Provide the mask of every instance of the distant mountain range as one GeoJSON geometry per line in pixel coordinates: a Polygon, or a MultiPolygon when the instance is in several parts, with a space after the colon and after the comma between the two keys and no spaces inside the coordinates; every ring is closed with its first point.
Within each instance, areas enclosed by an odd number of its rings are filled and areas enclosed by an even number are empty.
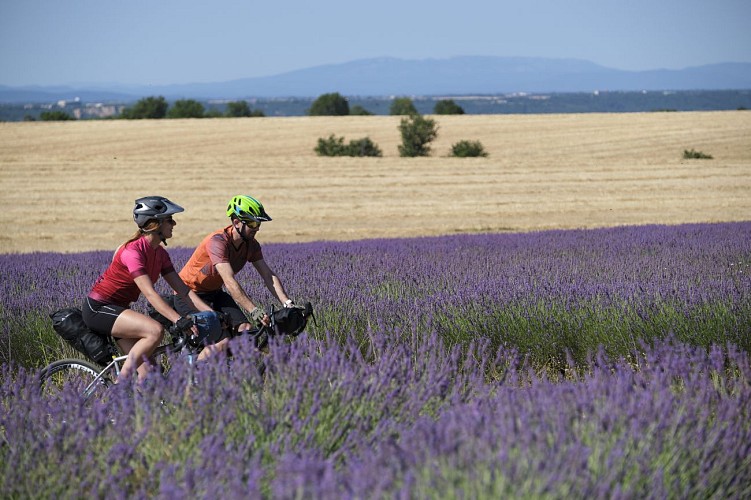
{"type": "Polygon", "coordinates": [[[489,95],[525,92],[534,93],[613,91],[706,90],[751,89],[751,63],[723,63],[672,70],[626,71],[609,68],[585,60],[536,58],[467,56],[444,59],[407,60],[394,58],[382,58],[358,60],[347,63],[317,66],[270,76],[211,83],[190,83],[158,86],[146,85],[93,84],[89,85],[61,86],[0,87],[0,103],[52,102],[78,99],[85,102],[130,102],[148,96],[160,95],[170,99],[189,98],[201,100],[300,97],[313,97],[330,92],[338,92],[346,96],[434,96],[489,95]]]}

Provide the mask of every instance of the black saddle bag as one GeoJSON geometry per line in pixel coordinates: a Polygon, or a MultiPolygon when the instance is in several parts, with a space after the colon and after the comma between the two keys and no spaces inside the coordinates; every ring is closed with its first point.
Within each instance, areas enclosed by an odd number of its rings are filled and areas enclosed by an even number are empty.
{"type": "Polygon", "coordinates": [[[117,354],[108,337],[99,334],[89,329],[84,322],[82,318],[82,314],[79,308],[73,307],[58,310],[50,314],[55,332],[59,334],[65,341],[75,349],[99,365],[104,366],[112,360],[113,355],[117,354]]]}

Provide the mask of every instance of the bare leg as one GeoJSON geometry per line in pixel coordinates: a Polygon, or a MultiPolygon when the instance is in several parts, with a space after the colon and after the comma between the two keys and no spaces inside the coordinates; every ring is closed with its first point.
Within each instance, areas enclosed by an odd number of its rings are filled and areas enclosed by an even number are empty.
{"type": "MultiPolygon", "coordinates": [[[[116,341],[123,353],[129,353],[136,341],[135,339],[121,339],[116,341]]],[[[137,369],[139,376],[139,380],[143,379],[150,370],[148,369],[150,368],[147,363],[142,363],[137,369]]]]}
{"type": "Polygon", "coordinates": [[[140,313],[130,310],[125,310],[118,317],[113,326],[112,335],[122,339],[119,343],[124,350],[128,347],[126,360],[120,374],[121,379],[127,378],[134,369],[138,370],[140,382],[148,371],[148,366],[142,366],[144,359],[149,357],[162,341],[163,335],[163,328],[160,323],[140,313]]]}
{"type": "Polygon", "coordinates": [[[197,358],[198,361],[201,361],[219,352],[222,352],[226,350],[228,346],[229,339],[223,339],[216,343],[206,346],[199,354],[197,358]]]}
{"type": "MultiPolygon", "coordinates": [[[[197,358],[198,362],[204,360],[214,354],[220,352],[226,351],[228,348],[230,339],[226,338],[214,344],[210,345],[203,349],[197,358]]],[[[251,329],[251,323],[242,323],[237,327],[236,332],[240,332],[251,329]]]]}

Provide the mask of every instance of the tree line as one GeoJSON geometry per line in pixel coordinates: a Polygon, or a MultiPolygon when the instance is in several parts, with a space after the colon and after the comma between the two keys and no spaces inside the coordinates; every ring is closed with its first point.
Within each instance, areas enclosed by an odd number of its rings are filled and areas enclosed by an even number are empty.
{"type": "MultiPolygon", "coordinates": [[[[350,108],[348,100],[338,92],[320,95],[312,104],[306,113],[310,116],[335,116],[358,115],[374,115],[369,111],[362,106],[356,105],[350,108]]],[[[407,97],[396,97],[391,103],[389,110],[389,114],[394,116],[403,115],[411,116],[419,114],[414,104],[413,100],[407,97]]],[[[451,99],[445,99],[437,101],[432,112],[437,115],[459,115],[464,114],[463,108],[457,104],[451,99]]]]}
{"type": "MultiPolygon", "coordinates": [[[[423,114],[536,114],[605,112],[609,113],[632,112],[699,111],[724,110],[751,110],[751,89],[722,91],[629,92],[518,94],[489,96],[461,97],[461,107],[451,99],[426,96],[413,99],[401,98],[351,96],[346,99],[335,94],[320,96],[320,103],[312,108],[310,98],[261,99],[245,102],[239,101],[240,111],[233,110],[234,104],[206,104],[202,115],[199,107],[187,100],[186,105],[176,105],[172,115],[197,117],[241,116],[265,116],[299,116],[318,113],[318,109],[323,109],[325,113],[361,115],[408,114],[411,107],[416,107],[423,114]],[[254,103],[255,109],[250,109],[248,102],[254,103]]],[[[50,121],[82,119],[111,119],[121,117],[123,106],[118,104],[114,115],[89,114],[86,107],[79,104],[78,109],[71,112],[70,108],[50,110],[51,105],[0,103],[0,121],[30,121],[39,120],[50,121]]],[[[167,118],[167,110],[162,110],[161,118],[167,118]]],[[[134,112],[137,106],[131,106],[128,113],[134,112]]],[[[157,96],[146,99],[163,100],[157,96]]]]}
{"type": "MultiPolygon", "coordinates": [[[[134,106],[125,108],[121,114],[121,118],[128,119],[192,118],[217,117],[221,116],[232,117],[263,117],[264,113],[259,110],[252,110],[246,101],[242,100],[228,103],[224,114],[214,111],[207,112],[201,103],[192,99],[177,100],[171,107],[163,96],[156,97],[152,96],[139,100],[134,106]]],[[[348,100],[338,92],[320,95],[312,104],[306,113],[310,116],[337,116],[354,115],[363,116],[374,114],[358,104],[350,108],[348,100]]],[[[418,113],[413,101],[407,97],[398,97],[393,100],[390,106],[390,115],[414,115],[418,113]]],[[[438,115],[457,115],[464,114],[464,110],[450,98],[436,102],[433,112],[438,115]]]]}
{"type": "MultiPolygon", "coordinates": [[[[226,104],[226,108],[223,113],[215,109],[207,110],[202,103],[194,99],[186,99],[176,100],[171,106],[164,96],[150,96],[141,99],[131,106],[125,108],[118,117],[124,119],[203,118],[226,117],[265,117],[263,111],[251,108],[246,100],[233,101],[226,104]]],[[[358,104],[350,108],[347,98],[338,93],[327,93],[318,97],[307,111],[308,116],[337,116],[352,115],[365,116],[374,114],[358,104]]],[[[413,115],[418,113],[413,100],[407,97],[399,97],[392,100],[389,111],[391,115],[413,115]]],[[[434,107],[434,113],[438,115],[464,114],[464,110],[451,99],[437,101],[434,107]]],[[[62,110],[42,112],[39,118],[43,121],[55,121],[74,120],[74,117],[62,110]]]]}
{"type": "Polygon", "coordinates": [[[252,110],[246,101],[242,100],[227,103],[226,109],[223,114],[215,110],[206,110],[202,103],[193,99],[187,99],[177,100],[170,106],[163,96],[151,96],[139,100],[131,107],[126,107],[119,117],[125,119],[150,119],[173,118],[200,118],[223,117],[264,117],[264,113],[258,110],[252,110]]]}

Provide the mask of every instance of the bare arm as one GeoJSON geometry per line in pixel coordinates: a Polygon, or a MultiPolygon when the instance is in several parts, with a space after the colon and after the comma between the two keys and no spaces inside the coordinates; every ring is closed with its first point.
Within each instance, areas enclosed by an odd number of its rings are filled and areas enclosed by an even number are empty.
{"type": "Polygon", "coordinates": [[[147,300],[154,308],[158,312],[168,320],[174,323],[180,319],[180,315],[172,308],[167,303],[156,291],[151,280],[148,275],[142,275],[134,279],[134,281],[147,300]]]}
{"type": "Polygon", "coordinates": [[[273,272],[265,261],[262,259],[253,263],[254,266],[263,280],[265,285],[274,296],[283,304],[287,301],[290,300],[279,277],[273,272]]]}
{"type": "Polygon", "coordinates": [[[256,306],[237,281],[233,269],[229,263],[219,263],[214,266],[221,277],[227,290],[227,291],[236,303],[243,309],[248,312],[252,311],[256,306]]]}
{"type": "Polygon", "coordinates": [[[164,278],[177,294],[181,297],[186,299],[192,303],[194,308],[199,311],[213,311],[202,299],[185,284],[175,271],[164,276],[164,278]]]}

